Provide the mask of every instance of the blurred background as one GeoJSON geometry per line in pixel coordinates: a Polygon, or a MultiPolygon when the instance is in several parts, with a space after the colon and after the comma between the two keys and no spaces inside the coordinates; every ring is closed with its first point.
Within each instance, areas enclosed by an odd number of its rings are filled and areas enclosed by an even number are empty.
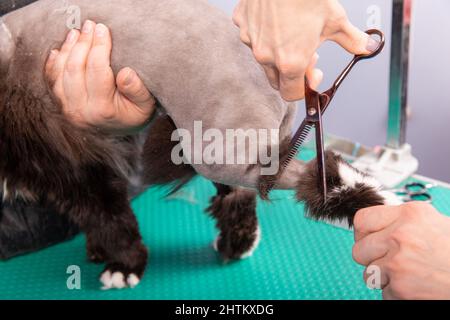
{"type": "MultiPolygon", "coordinates": [[[[445,33],[450,29],[450,20],[448,16],[450,9],[450,0],[414,0],[411,35],[411,55],[409,77],[409,106],[410,112],[407,128],[407,143],[412,144],[414,156],[418,158],[420,163],[419,174],[450,183],[450,109],[450,44],[445,33]]],[[[354,25],[363,30],[376,27],[384,31],[387,37],[387,47],[378,58],[359,64],[344,83],[333,102],[334,106],[325,117],[325,128],[327,132],[369,146],[385,145],[387,135],[387,129],[389,89],[390,42],[392,7],[392,0],[340,0],[354,25]]],[[[333,43],[325,43],[319,51],[320,59],[318,66],[326,73],[321,89],[327,89],[351,58],[349,54],[333,43]]],[[[208,0],[214,4],[231,15],[237,0],[208,0]]],[[[303,119],[303,113],[298,117],[303,119]]],[[[302,113],[304,108],[299,108],[302,113]]]]}

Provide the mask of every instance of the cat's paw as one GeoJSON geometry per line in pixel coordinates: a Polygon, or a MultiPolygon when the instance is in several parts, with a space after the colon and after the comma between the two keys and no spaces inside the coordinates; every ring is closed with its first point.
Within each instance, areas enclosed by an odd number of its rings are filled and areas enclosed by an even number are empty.
{"type": "Polygon", "coordinates": [[[238,260],[245,259],[251,257],[256,250],[261,240],[261,230],[259,226],[254,232],[245,234],[239,233],[231,233],[224,237],[220,233],[216,238],[213,243],[213,247],[215,251],[219,253],[225,260],[238,260]]]}
{"type": "Polygon", "coordinates": [[[100,281],[102,284],[102,290],[132,288],[136,287],[140,283],[141,279],[136,270],[136,273],[131,270],[128,270],[124,267],[121,268],[119,265],[111,265],[106,267],[100,277],[100,281]]]}
{"type": "Polygon", "coordinates": [[[133,288],[139,284],[143,276],[147,263],[148,255],[148,251],[142,243],[137,244],[139,245],[134,246],[127,251],[126,250],[127,258],[123,262],[107,263],[105,268],[100,277],[100,281],[103,285],[102,290],[116,289],[133,288]]]}

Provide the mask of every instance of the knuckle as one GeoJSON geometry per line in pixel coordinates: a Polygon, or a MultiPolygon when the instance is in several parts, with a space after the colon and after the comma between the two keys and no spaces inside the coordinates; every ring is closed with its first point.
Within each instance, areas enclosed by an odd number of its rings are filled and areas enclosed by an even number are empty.
{"type": "Polygon", "coordinates": [[[304,89],[302,88],[297,89],[295,92],[287,91],[282,84],[280,91],[282,97],[285,101],[290,102],[294,102],[303,99],[305,95],[304,89]]]}
{"type": "Polygon", "coordinates": [[[428,210],[428,207],[424,204],[417,202],[411,202],[403,205],[402,209],[402,217],[408,221],[416,220],[422,217],[424,212],[424,211],[428,210]]]}
{"type": "Polygon", "coordinates": [[[279,60],[276,65],[279,71],[285,78],[290,79],[296,79],[303,76],[304,73],[306,69],[307,63],[305,62],[306,60],[300,57],[290,57],[290,56],[279,60]]]}
{"type": "Polygon", "coordinates": [[[413,229],[408,226],[404,226],[397,229],[391,236],[391,240],[400,248],[401,252],[394,256],[394,262],[400,266],[402,262],[408,261],[408,258],[404,254],[404,252],[413,252],[422,251],[426,250],[428,246],[427,242],[415,236],[414,234],[418,234],[413,229]]]}
{"type": "Polygon", "coordinates": [[[97,110],[93,116],[94,119],[98,119],[100,123],[101,122],[108,121],[112,120],[116,118],[116,113],[115,108],[111,106],[113,105],[110,103],[101,103],[97,108],[97,110]]]}
{"type": "Polygon", "coordinates": [[[273,62],[273,56],[270,49],[262,47],[257,47],[253,49],[253,53],[254,55],[256,60],[261,64],[269,64],[273,62]]]}
{"type": "Polygon", "coordinates": [[[417,229],[414,225],[406,224],[399,227],[392,233],[391,238],[397,245],[401,251],[396,257],[396,259],[405,261],[408,259],[403,255],[404,251],[409,252],[425,251],[429,246],[429,245],[425,240],[417,236],[418,232],[417,233],[417,229]]]}
{"type": "Polygon", "coordinates": [[[406,211],[410,212],[410,213],[415,215],[419,215],[430,210],[430,208],[434,208],[433,207],[431,204],[421,201],[417,201],[413,202],[410,202],[404,205],[405,209],[407,209],[406,211]]]}
{"type": "Polygon", "coordinates": [[[57,81],[53,83],[50,87],[53,94],[55,96],[59,98],[62,98],[64,95],[64,91],[63,87],[61,83],[61,81],[57,80],[57,81]]]}
{"type": "Polygon", "coordinates": [[[347,14],[343,11],[339,12],[338,12],[334,18],[334,19],[331,20],[334,25],[338,27],[342,27],[347,25],[348,23],[348,18],[347,14]]]}
{"type": "Polygon", "coordinates": [[[251,43],[251,41],[247,33],[243,29],[240,33],[240,40],[244,43],[248,45],[252,44],[251,43]]]}
{"type": "Polygon", "coordinates": [[[390,277],[395,278],[397,274],[401,274],[403,267],[403,263],[404,263],[402,254],[400,253],[396,253],[398,254],[393,255],[391,259],[386,263],[386,269],[389,273],[390,277]]]}
{"type": "Polygon", "coordinates": [[[81,62],[77,59],[72,59],[68,60],[65,66],[65,72],[67,72],[69,74],[79,73],[79,72],[83,71],[83,66],[81,62]]]}
{"type": "Polygon", "coordinates": [[[239,27],[240,27],[242,23],[242,19],[240,11],[236,10],[235,10],[232,16],[232,20],[235,25],[239,27]]]}
{"type": "Polygon", "coordinates": [[[89,59],[86,65],[86,67],[87,71],[92,72],[98,72],[107,70],[107,68],[103,60],[99,59],[89,59]]]}
{"type": "Polygon", "coordinates": [[[400,226],[392,232],[391,237],[391,239],[397,243],[397,244],[402,245],[406,243],[410,242],[411,235],[410,234],[406,226],[400,226]]]}
{"type": "Polygon", "coordinates": [[[232,16],[232,20],[235,25],[239,27],[240,27],[243,22],[245,21],[244,16],[245,18],[245,5],[243,2],[239,2],[238,4],[233,11],[232,16]]]}
{"type": "Polygon", "coordinates": [[[330,16],[327,22],[326,27],[326,28],[332,32],[336,32],[343,29],[348,23],[348,17],[344,9],[343,8],[339,8],[339,10],[334,10],[333,15],[330,16]]]}
{"type": "Polygon", "coordinates": [[[357,212],[354,218],[353,225],[354,223],[354,229],[357,231],[363,231],[367,214],[367,209],[362,209],[357,212]]]}
{"type": "Polygon", "coordinates": [[[360,243],[358,242],[353,246],[352,250],[352,254],[353,260],[359,264],[361,264],[361,252],[360,243]]]}
{"type": "Polygon", "coordinates": [[[364,283],[367,283],[369,278],[369,274],[367,269],[368,268],[364,269],[363,274],[363,279],[364,283]]]}

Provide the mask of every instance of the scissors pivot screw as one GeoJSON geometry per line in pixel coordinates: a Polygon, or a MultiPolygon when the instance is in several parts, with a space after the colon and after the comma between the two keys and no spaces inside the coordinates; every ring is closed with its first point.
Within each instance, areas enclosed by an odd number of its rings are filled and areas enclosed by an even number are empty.
{"type": "MultiPolygon", "coordinates": [[[[380,40],[378,48],[370,54],[364,55],[356,55],[336,80],[331,88],[321,94],[310,87],[307,77],[305,77],[305,95],[306,117],[295,134],[290,143],[289,150],[289,155],[283,162],[281,170],[285,170],[301,148],[311,130],[315,127],[316,141],[318,180],[318,186],[322,192],[324,202],[327,201],[326,157],[324,147],[324,142],[322,120],[322,116],[329,106],[341,84],[353,68],[359,61],[372,58],[376,56],[383,50],[385,43],[384,34],[378,30],[373,29],[365,32],[370,36],[375,35],[379,36],[380,40]]],[[[272,182],[267,188],[265,193],[266,197],[276,184],[272,182]]]]}

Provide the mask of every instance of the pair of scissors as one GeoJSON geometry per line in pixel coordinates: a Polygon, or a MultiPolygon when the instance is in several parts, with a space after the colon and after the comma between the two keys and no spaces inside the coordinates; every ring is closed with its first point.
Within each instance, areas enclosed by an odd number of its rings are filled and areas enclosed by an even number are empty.
{"type": "MultiPolygon", "coordinates": [[[[323,132],[322,117],[329,106],[337,91],[344,80],[356,64],[361,61],[375,57],[382,52],[385,44],[385,36],[380,30],[372,29],[365,32],[370,36],[379,36],[379,46],[375,51],[369,54],[361,55],[356,55],[353,59],[335,81],[330,89],[322,93],[317,92],[311,88],[307,79],[305,81],[306,117],[291,141],[289,148],[289,153],[282,163],[280,169],[282,173],[296,156],[312,129],[315,128],[316,147],[317,155],[317,164],[319,189],[321,192],[325,203],[327,196],[326,170],[323,132]]],[[[266,197],[274,187],[277,181],[272,181],[266,189],[266,197]]]]}
{"type": "Polygon", "coordinates": [[[400,196],[401,200],[405,202],[418,201],[423,201],[429,203],[433,202],[433,197],[428,191],[437,186],[434,184],[426,184],[418,182],[415,182],[404,185],[402,188],[388,190],[400,196]]]}

